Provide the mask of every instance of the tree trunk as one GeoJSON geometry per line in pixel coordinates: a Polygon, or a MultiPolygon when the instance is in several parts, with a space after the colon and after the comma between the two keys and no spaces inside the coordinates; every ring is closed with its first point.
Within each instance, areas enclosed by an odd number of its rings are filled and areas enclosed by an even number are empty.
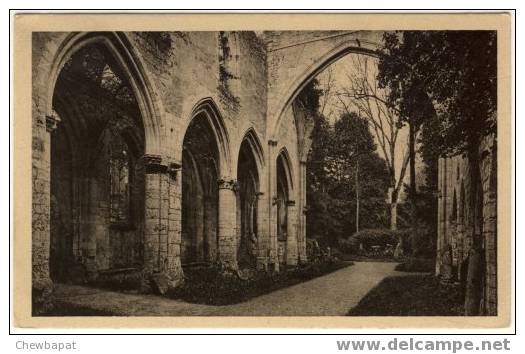
{"type": "Polygon", "coordinates": [[[393,201],[393,199],[390,205],[390,230],[394,231],[397,230],[397,201],[393,201]]]}
{"type": "Polygon", "coordinates": [[[469,144],[468,156],[470,184],[470,195],[469,197],[472,239],[472,247],[469,253],[468,267],[465,292],[465,315],[470,316],[480,315],[482,295],[482,280],[484,276],[484,266],[482,244],[483,220],[482,205],[483,207],[483,195],[481,183],[481,179],[479,155],[479,144],[476,140],[469,144]]]}

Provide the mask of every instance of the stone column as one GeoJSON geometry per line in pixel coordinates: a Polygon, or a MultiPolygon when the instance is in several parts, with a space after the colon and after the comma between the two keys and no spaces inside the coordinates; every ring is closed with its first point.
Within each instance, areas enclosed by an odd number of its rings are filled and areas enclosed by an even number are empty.
{"type": "Polygon", "coordinates": [[[218,181],[219,200],[218,203],[218,245],[219,261],[221,265],[226,272],[237,271],[237,253],[236,236],[237,238],[236,215],[237,211],[236,204],[236,197],[237,183],[234,179],[228,178],[223,178],[218,181]]]}
{"type": "Polygon", "coordinates": [[[277,145],[277,141],[273,140],[269,140],[268,143],[268,205],[268,236],[269,242],[268,261],[273,267],[273,271],[279,271],[278,246],[277,233],[277,179],[276,162],[275,149],[277,145]]]}
{"type": "Polygon", "coordinates": [[[50,206],[51,146],[51,133],[57,126],[59,122],[59,118],[55,116],[46,116],[39,119],[33,127],[32,150],[32,262],[32,298],[33,306],[32,310],[34,314],[38,314],[47,310],[52,306],[51,299],[53,288],[53,284],[50,278],[49,271],[50,243],[50,206]]]}
{"type": "Polygon", "coordinates": [[[172,163],[163,163],[161,157],[157,155],[144,155],[145,179],[145,209],[144,232],[144,263],[145,281],[151,281],[155,291],[165,293],[171,287],[176,287],[184,280],[180,260],[181,227],[180,206],[181,202],[180,183],[177,179],[177,173],[180,169],[180,164],[172,163]]]}
{"type": "Polygon", "coordinates": [[[144,269],[148,274],[160,271],[159,249],[160,235],[161,232],[167,232],[167,227],[161,220],[161,198],[162,176],[166,171],[166,166],[161,165],[162,157],[155,155],[144,155],[143,159],[145,172],[145,209],[144,232],[144,269]]]}
{"type": "Polygon", "coordinates": [[[268,202],[265,194],[261,192],[256,193],[257,201],[256,200],[257,206],[257,269],[262,270],[267,270],[268,266],[268,253],[270,245],[269,246],[268,223],[268,202]]]}
{"type": "Polygon", "coordinates": [[[289,266],[296,266],[298,262],[298,232],[297,228],[298,224],[297,211],[296,204],[294,200],[287,200],[287,228],[286,251],[286,264],[289,266]]]}
{"type": "Polygon", "coordinates": [[[307,184],[306,175],[306,161],[300,161],[300,198],[298,208],[298,258],[300,263],[304,263],[307,261],[306,248],[306,213],[307,209],[306,200],[306,188],[307,184]]]}
{"type": "Polygon", "coordinates": [[[168,215],[167,250],[166,258],[167,262],[164,271],[169,275],[169,287],[174,288],[183,283],[184,277],[180,259],[181,251],[181,233],[182,229],[181,222],[181,205],[182,201],[181,176],[181,164],[177,162],[171,162],[166,165],[168,166],[166,179],[167,179],[168,210],[167,215],[168,215]]]}

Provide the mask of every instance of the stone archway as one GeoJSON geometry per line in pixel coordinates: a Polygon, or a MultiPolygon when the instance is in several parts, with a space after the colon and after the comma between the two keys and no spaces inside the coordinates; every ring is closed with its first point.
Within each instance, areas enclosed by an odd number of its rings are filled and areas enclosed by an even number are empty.
{"type": "Polygon", "coordinates": [[[130,84],[118,62],[103,43],[93,42],[79,48],[64,64],[54,85],[53,100],[53,114],[62,121],[51,134],[50,223],[50,274],[53,281],[78,280],[79,276],[95,277],[101,272],[118,269],[143,267],[142,231],[144,227],[144,170],[141,158],[144,153],[145,136],[140,109],[130,84]]]}
{"type": "Polygon", "coordinates": [[[177,230],[172,227],[158,227],[161,219],[145,215],[160,214],[161,194],[173,201],[166,211],[176,210],[175,189],[172,181],[176,174],[168,171],[168,162],[162,160],[161,106],[133,46],[124,33],[108,32],[80,33],[39,33],[34,35],[33,45],[47,47],[45,51],[34,51],[34,65],[40,69],[33,72],[32,89],[33,136],[32,155],[33,174],[32,259],[33,311],[40,311],[48,306],[53,286],[50,276],[50,257],[52,252],[53,279],[60,280],[72,276],[81,281],[96,277],[99,272],[113,268],[142,267],[148,275],[156,269],[169,271],[173,279],[180,279],[179,264],[173,254],[178,254],[177,230]],[[73,58],[86,54],[86,48],[96,48],[104,65],[92,65],[89,70],[82,70],[90,60],[73,58]],[[111,189],[112,182],[110,170],[111,160],[128,171],[111,189]],[[110,236],[113,232],[134,233],[124,251],[118,254],[123,238],[110,236]],[[108,170],[99,174],[89,167],[103,164],[96,159],[106,159],[108,170]],[[107,115],[92,114],[98,109],[110,107],[107,115]],[[90,74],[76,81],[71,79],[77,72],[90,74]],[[111,211],[119,205],[129,204],[121,213],[111,211]],[[123,219],[128,212],[132,213],[133,225],[123,219]],[[89,103],[96,94],[101,103],[97,105],[89,103]],[[168,250],[159,244],[163,242],[172,246],[168,250]],[[161,229],[168,234],[161,239],[161,229]],[[159,183],[159,179],[163,180],[161,193],[159,183]],[[135,188],[127,189],[131,183],[135,188]]]}
{"type": "Polygon", "coordinates": [[[192,112],[190,122],[186,130],[183,142],[182,182],[182,232],[185,248],[183,256],[185,263],[218,262],[225,268],[237,270],[236,237],[236,199],[237,183],[235,179],[231,177],[231,164],[229,138],[221,115],[217,106],[212,99],[207,98],[198,102],[192,112]],[[189,249],[195,249],[194,257],[189,249]],[[200,184],[197,188],[194,183],[200,184]],[[197,193],[192,195],[190,191],[197,193]]]}
{"type": "Polygon", "coordinates": [[[217,143],[211,126],[205,113],[201,113],[192,120],[185,134],[183,145],[182,172],[182,239],[181,260],[184,266],[194,263],[212,262],[216,261],[217,249],[218,190],[217,181],[218,167],[220,163],[217,143]]]}
{"type": "Polygon", "coordinates": [[[259,141],[254,130],[250,129],[245,135],[240,146],[237,168],[238,191],[237,196],[237,226],[239,231],[237,245],[237,257],[240,268],[252,268],[256,267],[261,258],[265,258],[265,240],[261,229],[260,214],[264,206],[261,202],[261,176],[262,166],[264,159],[259,141]]]}
{"type": "Polygon", "coordinates": [[[306,211],[308,207],[306,203],[306,166],[307,158],[312,142],[310,137],[314,126],[313,115],[296,104],[296,98],[311,80],[336,61],[349,54],[361,54],[375,57],[381,41],[381,31],[273,31],[268,34],[268,88],[267,136],[271,146],[275,146],[280,138],[282,125],[292,111],[296,133],[297,157],[299,161],[298,169],[297,204],[294,208],[298,211],[297,219],[298,249],[300,262],[306,261],[306,211]]]}
{"type": "Polygon", "coordinates": [[[275,204],[276,204],[276,221],[277,231],[276,235],[277,241],[277,258],[280,265],[296,265],[298,260],[297,237],[296,204],[293,198],[294,194],[293,189],[293,174],[288,153],[286,149],[282,149],[277,158],[276,165],[276,174],[277,184],[275,204]]]}
{"type": "Polygon", "coordinates": [[[362,54],[376,56],[380,41],[381,31],[272,31],[269,39],[268,56],[269,69],[268,116],[268,128],[267,133],[270,139],[276,139],[280,125],[286,110],[290,107],[297,96],[309,81],[331,64],[350,53],[362,54]]]}

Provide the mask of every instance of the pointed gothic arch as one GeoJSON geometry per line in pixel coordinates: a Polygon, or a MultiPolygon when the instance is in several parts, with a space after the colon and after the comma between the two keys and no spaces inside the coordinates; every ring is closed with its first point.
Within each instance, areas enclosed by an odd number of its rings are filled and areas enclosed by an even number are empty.
{"type": "Polygon", "coordinates": [[[164,136],[161,120],[162,105],[147,72],[144,67],[138,53],[133,50],[133,46],[127,36],[121,32],[79,32],[69,34],[61,43],[51,61],[50,69],[47,76],[47,90],[39,95],[44,101],[46,115],[52,116],[53,106],[53,97],[57,80],[67,61],[81,49],[94,44],[103,46],[115,61],[120,70],[119,72],[130,85],[139,107],[145,134],[145,149],[148,154],[161,155],[164,136]]]}

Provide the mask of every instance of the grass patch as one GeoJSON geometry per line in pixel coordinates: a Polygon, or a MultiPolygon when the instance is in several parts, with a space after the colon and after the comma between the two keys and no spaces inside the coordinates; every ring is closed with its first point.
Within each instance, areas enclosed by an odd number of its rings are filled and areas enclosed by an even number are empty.
{"type": "Polygon", "coordinates": [[[373,289],[359,302],[357,306],[351,309],[348,314],[350,316],[459,316],[463,315],[463,297],[459,285],[449,284],[442,284],[437,278],[432,275],[408,275],[406,276],[395,276],[386,278],[373,289]]]}
{"type": "Polygon", "coordinates": [[[95,309],[85,306],[80,306],[67,303],[59,302],[55,302],[52,309],[39,316],[45,317],[64,316],[114,316],[119,315],[110,311],[101,310],[95,309]]]}
{"type": "Polygon", "coordinates": [[[402,263],[396,266],[395,270],[405,272],[425,272],[430,273],[435,270],[435,259],[415,258],[408,258],[402,263]]]}
{"type": "Polygon", "coordinates": [[[257,272],[254,276],[249,279],[244,279],[234,276],[224,276],[215,268],[204,268],[185,271],[186,281],[184,285],[171,291],[167,294],[170,298],[179,299],[192,303],[215,305],[227,305],[239,303],[261,295],[265,294],[303,282],[329,273],[348,266],[352,264],[351,262],[333,261],[334,262],[316,263],[310,264],[276,273],[257,272]]]}
{"type": "Polygon", "coordinates": [[[89,285],[98,288],[106,289],[114,291],[129,292],[133,292],[140,291],[143,280],[143,275],[140,271],[136,270],[126,271],[107,273],[101,273],[97,279],[89,285]]]}

